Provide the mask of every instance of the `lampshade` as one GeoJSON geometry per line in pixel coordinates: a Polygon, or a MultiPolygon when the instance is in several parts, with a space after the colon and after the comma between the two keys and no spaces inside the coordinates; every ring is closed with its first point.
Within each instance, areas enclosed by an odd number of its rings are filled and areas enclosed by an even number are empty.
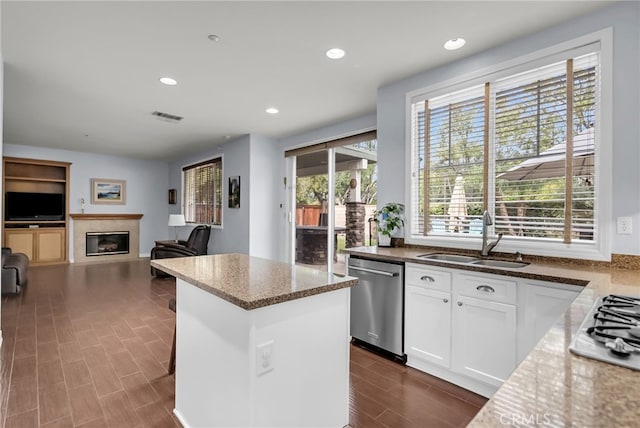
{"type": "Polygon", "coordinates": [[[168,226],[185,226],[186,224],[184,215],[180,214],[170,214],[169,219],[168,226]]]}

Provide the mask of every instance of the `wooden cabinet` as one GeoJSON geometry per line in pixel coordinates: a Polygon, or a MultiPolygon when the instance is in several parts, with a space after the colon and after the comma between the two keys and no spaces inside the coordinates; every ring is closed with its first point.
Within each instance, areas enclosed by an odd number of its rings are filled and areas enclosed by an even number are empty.
{"type": "Polygon", "coordinates": [[[31,219],[7,220],[6,205],[2,220],[3,232],[3,246],[10,247],[12,251],[25,253],[33,264],[66,263],[68,258],[69,169],[71,163],[44,160],[3,157],[3,186],[4,192],[32,193],[42,193],[63,195],[64,207],[64,216],[55,220],[31,219]]]}
{"type": "Polygon", "coordinates": [[[5,230],[5,245],[11,248],[13,252],[20,252],[26,254],[33,263],[51,263],[64,261],[66,252],[66,243],[65,239],[66,233],[65,228],[53,227],[49,228],[26,229],[22,228],[11,229],[11,228],[5,230]]]}

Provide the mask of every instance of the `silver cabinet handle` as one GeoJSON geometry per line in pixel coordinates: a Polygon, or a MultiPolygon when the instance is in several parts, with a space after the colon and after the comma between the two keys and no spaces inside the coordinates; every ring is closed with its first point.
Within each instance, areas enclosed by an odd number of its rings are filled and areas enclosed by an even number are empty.
{"type": "Polygon", "coordinates": [[[481,292],[492,293],[496,292],[494,291],[496,290],[492,287],[488,285],[479,285],[478,287],[477,285],[477,290],[481,292]]]}
{"type": "Polygon", "coordinates": [[[390,277],[394,277],[399,276],[399,273],[395,272],[390,272],[373,269],[360,267],[353,266],[349,266],[349,271],[353,270],[356,271],[360,271],[369,273],[374,274],[386,276],[390,277]]]}
{"type": "Polygon", "coordinates": [[[458,307],[459,306],[462,306],[464,304],[461,302],[457,302],[458,307]]]}
{"type": "Polygon", "coordinates": [[[445,298],[443,300],[444,303],[448,303],[449,299],[445,298]]]}
{"type": "Polygon", "coordinates": [[[433,277],[426,275],[425,275],[420,278],[423,281],[431,282],[435,282],[435,279],[433,277]]]}

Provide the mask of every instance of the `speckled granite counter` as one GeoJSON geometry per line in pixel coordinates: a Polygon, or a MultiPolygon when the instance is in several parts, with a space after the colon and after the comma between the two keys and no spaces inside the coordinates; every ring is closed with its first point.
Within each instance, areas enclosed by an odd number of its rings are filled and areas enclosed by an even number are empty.
{"type": "MultiPolygon", "coordinates": [[[[457,268],[551,281],[586,285],[582,292],[559,321],[543,338],[471,422],[470,427],[545,426],[607,427],[621,426],[630,427],[640,425],[640,372],[574,355],[567,349],[579,326],[595,300],[600,296],[612,293],[634,295],[640,295],[640,270],[616,269],[597,264],[593,266],[572,264],[565,262],[540,261],[520,269],[488,269],[483,267],[456,265],[457,268]]],[[[416,259],[417,255],[435,251],[412,248],[362,248],[348,250],[350,254],[385,260],[394,260],[452,267],[451,264],[416,259]]]]}
{"type": "Polygon", "coordinates": [[[340,277],[320,271],[240,254],[223,254],[207,256],[152,260],[151,265],[206,291],[245,309],[249,310],[356,285],[358,279],[350,277],[340,277]]]}

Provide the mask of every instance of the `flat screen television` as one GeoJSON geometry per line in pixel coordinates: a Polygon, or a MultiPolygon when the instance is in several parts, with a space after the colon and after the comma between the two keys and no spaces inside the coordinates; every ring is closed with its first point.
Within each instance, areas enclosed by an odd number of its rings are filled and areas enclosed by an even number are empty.
{"type": "Polygon", "coordinates": [[[64,194],[24,192],[6,192],[4,209],[5,211],[5,221],[40,221],[61,220],[65,220],[65,198],[64,194]]]}

